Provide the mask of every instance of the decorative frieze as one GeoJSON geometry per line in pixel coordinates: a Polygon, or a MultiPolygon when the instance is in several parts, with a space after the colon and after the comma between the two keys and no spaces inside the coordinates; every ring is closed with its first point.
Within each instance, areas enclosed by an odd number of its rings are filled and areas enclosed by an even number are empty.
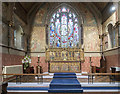
{"type": "Polygon", "coordinates": [[[78,48],[47,48],[46,51],[46,61],[84,61],[84,51],[82,49],[78,48]]]}

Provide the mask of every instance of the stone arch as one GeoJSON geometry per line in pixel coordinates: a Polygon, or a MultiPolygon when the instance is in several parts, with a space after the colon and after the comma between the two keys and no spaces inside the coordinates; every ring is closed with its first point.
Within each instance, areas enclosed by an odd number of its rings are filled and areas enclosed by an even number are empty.
{"type": "MultiPolygon", "coordinates": [[[[81,27],[82,34],[81,32],[82,35],[83,33],[83,25],[84,21],[83,17],[80,12],[80,10],[79,12],[75,6],[73,7],[74,6],[70,3],[62,3],[54,6],[50,9],[49,10],[46,16],[45,23],[46,21],[46,43],[48,47],[48,37],[47,39],[48,35],[49,29],[48,30],[49,26],[50,20],[53,14],[59,9],[63,7],[65,7],[71,9],[71,12],[75,13],[77,16],[78,21],[79,23],[79,27],[81,27]]],[[[83,34],[82,37],[82,42],[81,42],[83,45],[83,34]]],[[[80,41],[81,41],[81,40],[80,39],[80,41]]]]}
{"type": "Polygon", "coordinates": [[[112,32],[113,26],[113,22],[111,20],[106,26],[106,30],[105,28],[108,38],[108,49],[112,48],[113,46],[113,30],[112,32]]]}
{"type": "Polygon", "coordinates": [[[45,24],[49,24],[50,19],[53,13],[58,9],[63,6],[65,6],[73,10],[78,17],[80,21],[81,19],[81,23],[79,24],[84,24],[84,19],[82,15],[75,6],[73,7],[74,6],[70,3],[62,3],[57,5],[56,5],[52,7],[52,8],[48,10],[48,12],[46,16],[45,22],[47,23],[45,24]]]}
{"type": "Polygon", "coordinates": [[[24,34],[23,36],[24,31],[21,25],[16,25],[15,28],[14,34],[17,34],[13,36],[17,37],[15,38],[17,39],[13,41],[17,42],[15,44],[16,48],[23,49],[22,44],[23,46],[23,43],[24,39],[23,41],[24,37],[23,39],[24,34]]]}
{"type": "MultiPolygon", "coordinates": [[[[47,40],[48,40],[46,36],[47,36],[49,20],[51,18],[51,14],[57,9],[61,6],[64,5],[65,5],[73,9],[77,14],[81,20],[81,24],[83,28],[81,29],[84,30],[83,37],[84,41],[83,46],[84,45],[85,45],[84,48],[89,48],[85,50],[87,51],[96,48],[94,49],[98,50],[100,49],[99,44],[100,41],[98,35],[98,31],[99,31],[96,23],[97,23],[95,19],[95,16],[91,15],[94,14],[82,3],[81,3],[83,7],[84,8],[86,9],[81,9],[81,6],[80,8],[79,3],[59,3],[57,2],[53,3],[47,3],[40,5],[39,3],[38,5],[34,11],[36,11],[32,14],[31,18],[32,17],[31,19],[34,19],[36,13],[40,10],[42,9],[40,8],[46,8],[46,10],[45,10],[47,13],[46,12],[42,19],[43,23],[39,25],[41,26],[39,27],[43,27],[45,31],[45,38],[46,42],[45,40],[45,45],[48,46],[47,43],[48,45],[47,40]],[[92,47],[94,45],[89,45],[90,43],[90,40],[89,42],[85,42],[86,41],[88,41],[87,38],[84,37],[88,37],[89,33],[88,35],[88,32],[94,30],[95,33],[93,34],[94,38],[93,36],[92,40],[96,39],[94,40],[98,41],[93,43],[96,44],[94,46],[97,44],[97,47],[92,47]],[[89,23],[85,23],[85,19],[86,20],[90,22],[89,23]],[[89,19],[87,18],[92,17],[92,19],[90,19],[90,21],[89,20],[89,19]],[[87,16],[86,18],[86,14],[90,14],[87,16]],[[92,26],[92,28],[87,28],[91,26],[92,26]],[[87,10],[87,13],[84,12],[87,10]],[[87,35],[87,36],[85,35],[86,33],[87,35]],[[95,25],[94,23],[95,21],[95,25]]],[[[29,29],[31,36],[30,34],[30,38],[32,35],[33,27],[32,25],[29,25],[29,29]]],[[[42,29],[41,33],[43,31],[42,29]]],[[[29,23],[31,23],[30,21],[29,23]]],[[[31,42],[31,38],[30,39],[31,42]]],[[[92,43],[94,42],[91,42],[92,43]]]]}

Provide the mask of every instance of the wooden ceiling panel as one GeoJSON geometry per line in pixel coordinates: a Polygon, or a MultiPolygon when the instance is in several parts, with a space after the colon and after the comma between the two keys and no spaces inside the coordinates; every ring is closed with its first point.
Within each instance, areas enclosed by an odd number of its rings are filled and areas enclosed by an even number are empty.
{"type": "Polygon", "coordinates": [[[109,2],[93,2],[94,5],[98,8],[100,12],[102,12],[108,3],[109,2]]]}
{"type": "Polygon", "coordinates": [[[28,12],[29,12],[29,11],[36,2],[20,2],[20,3],[24,9],[28,12]]]}
{"type": "MultiPolygon", "coordinates": [[[[37,2],[19,2],[26,12],[28,13],[32,7],[33,7],[35,3],[39,3],[37,2]]],[[[100,12],[102,12],[105,8],[108,3],[109,2],[93,2],[93,4],[97,7],[100,12]]]]}

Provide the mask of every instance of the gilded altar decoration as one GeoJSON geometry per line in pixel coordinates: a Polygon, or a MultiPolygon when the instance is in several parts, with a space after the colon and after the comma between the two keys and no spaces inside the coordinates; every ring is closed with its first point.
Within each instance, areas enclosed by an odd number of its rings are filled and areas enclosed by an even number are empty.
{"type": "Polygon", "coordinates": [[[50,65],[50,72],[80,72],[80,62],[51,62],[50,65]]]}
{"type": "Polygon", "coordinates": [[[84,51],[82,49],[78,48],[47,48],[46,51],[46,61],[84,61],[84,51]]]}
{"type": "Polygon", "coordinates": [[[81,62],[85,61],[84,60],[84,51],[80,48],[46,48],[46,61],[49,62],[49,71],[52,72],[80,72],[81,62]]]}
{"type": "Polygon", "coordinates": [[[67,60],[67,51],[62,51],[61,54],[61,56],[63,60],[67,60]]]}

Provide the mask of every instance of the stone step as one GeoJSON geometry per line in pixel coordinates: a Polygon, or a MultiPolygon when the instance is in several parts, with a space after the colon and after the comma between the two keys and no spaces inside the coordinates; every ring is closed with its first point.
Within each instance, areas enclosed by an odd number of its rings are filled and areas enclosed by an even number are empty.
{"type": "Polygon", "coordinates": [[[57,93],[82,93],[83,91],[83,89],[73,89],[75,88],[71,89],[69,89],[65,88],[67,89],[48,89],[48,92],[57,93]]]}

